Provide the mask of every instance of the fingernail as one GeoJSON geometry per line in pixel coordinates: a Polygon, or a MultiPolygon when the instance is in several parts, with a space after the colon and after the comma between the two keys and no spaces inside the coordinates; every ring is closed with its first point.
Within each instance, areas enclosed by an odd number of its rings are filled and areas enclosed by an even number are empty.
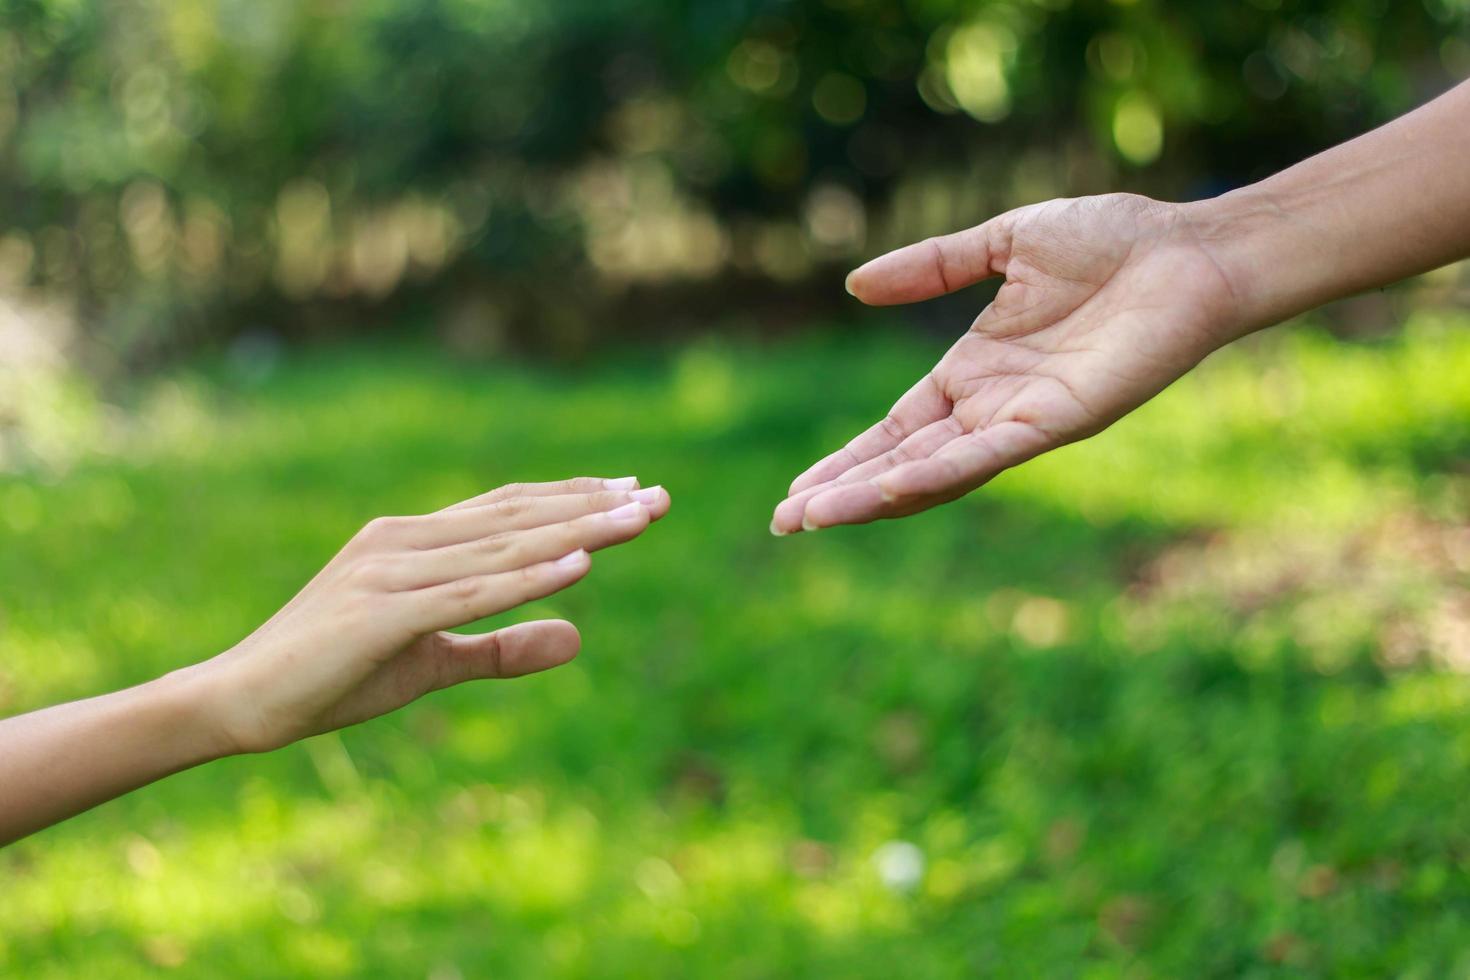
{"type": "Polygon", "coordinates": [[[621,478],[609,479],[604,480],[605,487],[609,490],[632,490],[638,486],[638,477],[629,476],[621,478]]]}
{"type": "Polygon", "coordinates": [[[650,505],[657,503],[663,491],[661,484],[656,486],[644,489],[636,490],[630,493],[630,497],[639,504],[650,505]]]}
{"type": "Polygon", "coordinates": [[[771,535],[779,537],[792,533],[778,527],[775,519],[773,519],[770,524],[769,528],[771,535]]]}
{"type": "Polygon", "coordinates": [[[894,503],[897,499],[897,495],[884,484],[880,482],[874,481],[873,484],[879,492],[881,498],[884,503],[894,503]]]}
{"type": "Polygon", "coordinates": [[[645,509],[640,503],[630,502],[607,512],[605,516],[609,519],[616,521],[622,521],[631,520],[643,517],[646,513],[645,509]]]}
{"type": "Polygon", "coordinates": [[[854,273],[850,272],[846,277],[844,283],[844,288],[849,295],[856,296],[852,286],[852,281],[854,273]]]}
{"type": "Polygon", "coordinates": [[[558,567],[567,568],[579,565],[585,561],[587,557],[586,550],[579,549],[557,560],[554,564],[558,567]]]}
{"type": "Polygon", "coordinates": [[[807,517],[803,514],[802,524],[802,528],[804,531],[813,532],[820,530],[820,527],[814,523],[807,517]]]}

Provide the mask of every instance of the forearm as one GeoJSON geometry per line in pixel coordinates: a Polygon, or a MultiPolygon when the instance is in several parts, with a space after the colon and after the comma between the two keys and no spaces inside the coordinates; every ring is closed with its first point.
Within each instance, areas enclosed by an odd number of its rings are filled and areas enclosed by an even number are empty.
{"type": "Polygon", "coordinates": [[[225,745],[212,729],[204,676],[196,669],[180,671],[136,687],[0,721],[0,846],[165,776],[226,754],[225,745]]]}
{"type": "Polygon", "coordinates": [[[1266,180],[1212,200],[1187,205],[1184,210],[1204,244],[1216,258],[1235,291],[1239,309],[1236,336],[1267,326],[1332,300],[1433,269],[1470,255],[1470,83],[1466,83],[1419,109],[1357,139],[1320,154],[1266,180]]]}

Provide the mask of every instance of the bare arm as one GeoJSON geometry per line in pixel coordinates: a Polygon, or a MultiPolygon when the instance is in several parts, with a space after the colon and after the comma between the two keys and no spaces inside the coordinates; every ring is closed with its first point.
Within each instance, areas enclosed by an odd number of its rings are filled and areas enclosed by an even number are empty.
{"type": "Polygon", "coordinates": [[[200,677],[182,671],[133,688],[0,721],[0,845],[175,772],[227,754],[229,749],[207,712],[208,689],[200,677]]]}
{"type": "Polygon", "coordinates": [[[474,679],[515,677],[561,665],[576,655],[580,640],[574,625],[557,620],[526,623],[475,636],[442,632],[553,593],[578,582],[590,569],[589,552],[630,540],[669,510],[669,496],[660,488],[637,489],[635,480],[584,479],[501,489],[429,515],[375,520],[356,536],[291,602],[251,636],[220,656],[133,688],[0,721],[0,846],[172,773],[225,755],[264,751],[392,711],[430,691],[474,679]]]}
{"type": "Polygon", "coordinates": [[[996,297],[942,359],[877,424],[797,477],[772,518],[775,534],[905,516],[965,495],[1004,470],[1059,446],[1093,435],[1161,391],[1214,350],[1235,339],[1330,300],[1470,256],[1470,82],[1407,116],[1250,187],[1205,202],[1170,204],[1124,194],[1046,202],[1003,214],[977,227],[917,243],[872,260],[849,275],[848,289],[863,302],[878,305],[915,302],[1001,275],[1006,279],[996,297]]]}
{"type": "Polygon", "coordinates": [[[1470,255],[1470,83],[1464,83],[1438,99],[1370,133],[1322,153],[1268,179],[1216,199],[1186,206],[1207,247],[1217,256],[1240,297],[1234,325],[1240,334],[1270,325],[1331,300],[1418,274],[1470,255]]]}

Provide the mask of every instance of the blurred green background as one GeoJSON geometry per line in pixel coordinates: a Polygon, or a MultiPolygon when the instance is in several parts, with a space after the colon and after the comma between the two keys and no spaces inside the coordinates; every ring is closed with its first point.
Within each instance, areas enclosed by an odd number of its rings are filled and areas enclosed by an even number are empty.
{"type": "Polygon", "coordinates": [[[182,774],[0,852],[0,975],[481,977],[1470,976],[1470,398],[1470,281],[1463,266],[1345,304],[1235,346],[1112,430],[1006,475],[974,497],[905,522],[776,540],[764,528],[789,478],[883,412],[986,301],[984,288],[905,312],[865,315],[840,290],[843,271],[878,250],[1046,197],[1128,189],[1176,199],[1216,194],[1369,127],[1470,76],[1470,7],[1463,0],[1188,2],[633,2],[11,0],[0,12],[0,712],[10,714],[140,681],[226,648],[266,618],[370,516],[431,509],[505,481],[630,473],[670,487],[675,510],[636,545],[597,557],[590,580],[517,616],[569,615],[583,628],[583,657],[549,675],[453,690],[343,734],[182,774]]]}

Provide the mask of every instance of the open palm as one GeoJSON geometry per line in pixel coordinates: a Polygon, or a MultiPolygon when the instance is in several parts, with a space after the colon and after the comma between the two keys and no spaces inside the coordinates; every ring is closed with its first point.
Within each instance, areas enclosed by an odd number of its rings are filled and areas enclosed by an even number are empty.
{"type": "Polygon", "coordinates": [[[1006,282],[969,330],[881,421],[798,477],[775,513],[771,531],[780,534],[907,515],[962,496],[1004,470],[1050,449],[1093,435],[1159,392],[1228,340],[1235,307],[1230,284],[1191,227],[1183,207],[1122,194],[1043,203],[1009,212],[972,229],[911,245],[871,261],[849,276],[848,289],[867,304],[886,305],[924,300],[1002,274],[1006,282]]]}

